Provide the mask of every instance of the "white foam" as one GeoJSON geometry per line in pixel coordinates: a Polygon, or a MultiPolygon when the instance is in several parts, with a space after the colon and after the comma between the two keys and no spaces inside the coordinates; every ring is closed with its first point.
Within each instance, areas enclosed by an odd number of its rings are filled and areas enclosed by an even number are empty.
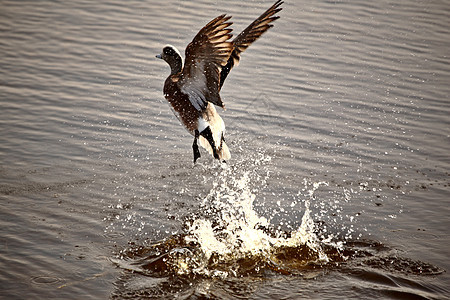
{"type": "MultiPolygon", "coordinates": [[[[186,237],[187,242],[194,242],[198,243],[207,261],[211,256],[216,255],[224,260],[241,258],[260,255],[269,257],[278,247],[294,247],[305,245],[317,253],[321,262],[327,262],[328,258],[320,247],[319,241],[314,232],[314,223],[310,215],[309,203],[318,187],[327,183],[322,182],[314,183],[312,188],[309,192],[310,198],[305,200],[305,209],[300,227],[287,238],[280,234],[274,236],[263,229],[271,226],[270,222],[264,217],[258,215],[253,206],[256,196],[250,187],[252,179],[266,181],[258,176],[255,171],[247,171],[237,176],[233,168],[226,168],[217,178],[212,188],[203,201],[206,210],[217,214],[214,220],[206,218],[199,218],[193,221],[186,237]]],[[[255,159],[254,166],[261,165],[261,160],[268,158],[263,156],[255,159]]]]}

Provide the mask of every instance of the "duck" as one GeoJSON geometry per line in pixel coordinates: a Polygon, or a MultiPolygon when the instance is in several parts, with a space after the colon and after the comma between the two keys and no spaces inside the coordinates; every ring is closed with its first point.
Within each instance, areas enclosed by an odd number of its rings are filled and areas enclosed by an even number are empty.
{"type": "Polygon", "coordinates": [[[232,40],[231,16],[223,14],[213,19],[200,30],[186,47],[184,60],[177,48],[171,45],[164,46],[161,53],[155,56],[167,62],[170,67],[170,74],[164,82],[163,93],[173,112],[186,129],[194,138],[192,146],[195,164],[201,156],[198,143],[216,159],[225,162],[231,158],[230,150],[225,142],[225,123],[216,110],[216,106],[225,110],[225,106],[220,97],[220,92],[225,80],[233,67],[237,66],[240,60],[242,52],[246,49],[264,33],[273,26],[272,22],[280,17],[275,15],[280,11],[283,1],[278,0],[232,40]]]}

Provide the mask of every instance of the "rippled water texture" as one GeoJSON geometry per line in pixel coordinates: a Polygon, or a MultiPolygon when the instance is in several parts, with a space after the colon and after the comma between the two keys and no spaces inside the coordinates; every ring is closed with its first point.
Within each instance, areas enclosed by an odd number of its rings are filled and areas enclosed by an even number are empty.
{"type": "Polygon", "coordinates": [[[192,137],[179,125],[162,96],[162,86],[170,68],[155,57],[166,43],[183,50],[200,28],[216,15],[227,13],[233,16],[235,35],[273,3],[264,1],[189,2],[183,1],[0,1],[0,298],[11,299],[57,298],[62,299],[148,298],[279,299],[380,299],[449,299],[450,154],[450,5],[444,1],[311,2],[287,1],[274,27],[244,53],[240,65],[231,72],[220,94],[228,110],[219,112],[227,125],[227,139],[233,158],[223,166],[204,154],[195,167],[192,163],[192,137]]]}

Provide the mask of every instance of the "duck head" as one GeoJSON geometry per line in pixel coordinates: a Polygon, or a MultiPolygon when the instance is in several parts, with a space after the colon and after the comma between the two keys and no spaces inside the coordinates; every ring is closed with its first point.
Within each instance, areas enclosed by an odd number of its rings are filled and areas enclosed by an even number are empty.
{"type": "Polygon", "coordinates": [[[173,46],[171,45],[166,45],[163,49],[162,53],[158,55],[156,55],[156,57],[164,60],[168,63],[171,69],[171,75],[173,75],[181,72],[182,71],[183,61],[179,51],[173,46]]]}

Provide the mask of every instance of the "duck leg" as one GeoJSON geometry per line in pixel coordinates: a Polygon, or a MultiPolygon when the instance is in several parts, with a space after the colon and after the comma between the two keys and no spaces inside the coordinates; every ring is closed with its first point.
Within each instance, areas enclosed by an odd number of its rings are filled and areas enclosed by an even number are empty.
{"type": "MultiPolygon", "coordinates": [[[[222,151],[223,144],[225,141],[225,140],[224,136],[222,131],[220,144],[219,151],[222,151]]],[[[223,163],[226,163],[226,160],[222,160],[223,163]]]]}
{"type": "Polygon", "coordinates": [[[223,146],[223,142],[225,142],[225,139],[222,131],[221,137],[219,150],[221,150],[223,146]]]}
{"type": "Polygon", "coordinates": [[[197,130],[195,130],[195,134],[194,141],[192,147],[193,147],[194,159],[194,164],[196,163],[197,159],[201,157],[200,152],[198,146],[199,131],[197,130]]]}
{"type": "Polygon", "coordinates": [[[217,151],[213,137],[212,132],[209,126],[201,132],[200,135],[204,137],[209,143],[213,151],[213,155],[215,159],[219,159],[219,155],[218,155],[217,151]]]}

